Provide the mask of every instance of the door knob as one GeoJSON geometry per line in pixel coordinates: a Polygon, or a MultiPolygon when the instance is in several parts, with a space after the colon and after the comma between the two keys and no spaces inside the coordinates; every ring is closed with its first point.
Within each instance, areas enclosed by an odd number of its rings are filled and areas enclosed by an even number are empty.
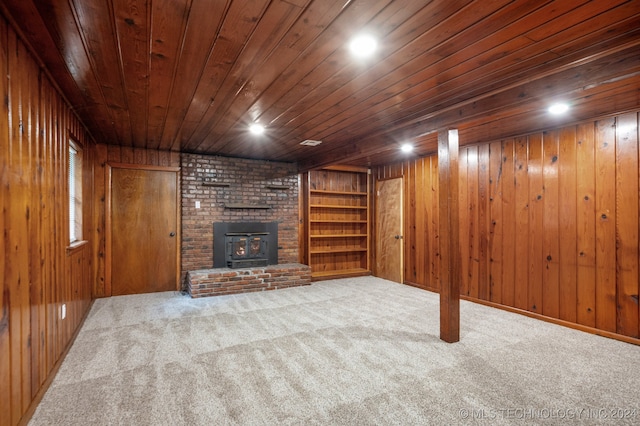
{"type": "Polygon", "coordinates": [[[400,236],[399,235],[395,235],[395,239],[400,239],[400,236]]]}
{"type": "Polygon", "coordinates": [[[174,237],[176,235],[175,232],[171,232],[169,235],[170,237],[174,237]]]}

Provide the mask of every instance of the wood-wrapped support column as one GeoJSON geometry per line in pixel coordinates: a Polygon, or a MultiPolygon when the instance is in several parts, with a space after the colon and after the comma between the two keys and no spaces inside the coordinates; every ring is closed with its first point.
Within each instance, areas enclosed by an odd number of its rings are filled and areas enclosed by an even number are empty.
{"type": "Polygon", "coordinates": [[[440,283],[440,339],[450,343],[459,341],[460,317],[460,293],[461,271],[459,231],[459,216],[458,187],[459,183],[458,168],[458,130],[444,130],[438,132],[439,223],[440,283]]]}

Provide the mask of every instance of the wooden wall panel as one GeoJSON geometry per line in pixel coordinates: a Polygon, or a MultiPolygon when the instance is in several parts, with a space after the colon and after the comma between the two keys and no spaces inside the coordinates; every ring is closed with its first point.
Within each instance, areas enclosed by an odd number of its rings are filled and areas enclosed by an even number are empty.
{"type": "Polygon", "coordinates": [[[543,251],[542,313],[548,317],[559,318],[559,240],[560,235],[558,197],[559,192],[558,165],[558,140],[559,136],[557,131],[551,131],[544,134],[542,182],[543,202],[543,251]]]}
{"type": "Polygon", "coordinates": [[[489,237],[490,235],[489,195],[490,179],[489,175],[490,157],[490,152],[488,143],[478,146],[478,232],[478,297],[484,300],[490,300],[490,293],[489,284],[490,280],[489,273],[489,262],[490,258],[488,248],[489,237]]]}
{"type": "MultiPolygon", "coordinates": [[[[412,164],[408,164],[404,173],[411,181],[416,183],[413,185],[407,185],[403,178],[404,192],[409,199],[406,204],[410,206],[409,210],[403,211],[405,216],[404,221],[407,226],[403,226],[403,243],[412,257],[416,257],[416,253],[419,243],[419,231],[415,216],[417,209],[423,208],[424,204],[424,197],[416,197],[417,192],[423,195],[422,180],[416,178],[416,170],[418,162],[412,164]]],[[[422,280],[424,280],[424,257],[420,257],[411,267],[405,261],[403,266],[404,268],[403,276],[406,280],[411,276],[413,281],[417,278],[419,270],[422,280]]],[[[423,228],[423,221],[420,221],[420,228],[423,228]]]]}
{"type": "Polygon", "coordinates": [[[596,306],[596,328],[613,332],[616,328],[615,308],[616,296],[616,243],[615,239],[616,211],[615,199],[616,193],[615,187],[616,179],[615,136],[615,118],[610,118],[596,123],[596,156],[595,160],[596,178],[596,306]]]}
{"type": "Polygon", "coordinates": [[[576,127],[570,127],[561,130],[559,134],[558,173],[558,205],[559,209],[558,224],[558,263],[559,295],[558,318],[574,323],[577,322],[577,171],[576,154],[577,144],[576,127]],[[562,238],[566,235],[576,238],[562,238]]]}
{"type": "Polygon", "coordinates": [[[529,284],[527,291],[527,310],[534,312],[541,313],[543,277],[543,224],[544,192],[542,175],[543,147],[542,134],[538,135],[532,135],[529,139],[529,151],[528,164],[527,168],[529,181],[529,227],[527,231],[529,238],[528,268],[529,284]]]}
{"type": "Polygon", "coordinates": [[[95,149],[94,170],[93,174],[95,193],[92,218],[93,230],[92,240],[93,251],[92,263],[94,266],[92,272],[93,298],[110,297],[110,289],[106,287],[106,267],[105,263],[106,241],[106,210],[107,184],[106,167],[107,163],[114,163],[147,166],[180,167],[180,154],[176,152],[149,150],[143,148],[123,147],[119,146],[98,144],[95,149]]]}
{"type": "Polygon", "coordinates": [[[4,20],[0,20],[0,69],[6,78],[0,79],[0,97],[5,100],[0,105],[0,163],[2,171],[0,193],[0,220],[4,232],[0,252],[4,260],[0,267],[2,285],[0,302],[0,425],[16,424],[30,411],[72,339],[91,303],[91,267],[90,244],[84,243],[69,249],[67,166],[69,138],[73,137],[83,149],[83,165],[84,235],[89,239],[93,186],[92,168],[93,144],[79,122],[14,30],[4,20]],[[64,319],[61,315],[63,304],[67,311],[64,319]]]}
{"type": "Polygon", "coordinates": [[[513,306],[519,309],[528,309],[529,265],[529,216],[530,204],[528,163],[529,153],[528,138],[517,138],[511,142],[506,142],[507,146],[512,145],[513,147],[505,150],[505,157],[509,151],[513,153],[513,168],[505,167],[505,182],[513,182],[513,184],[505,185],[505,211],[509,210],[509,214],[503,214],[504,220],[503,243],[505,256],[503,263],[506,272],[509,262],[514,265],[513,273],[505,273],[504,284],[510,288],[509,297],[505,297],[503,303],[508,306],[513,306]],[[507,186],[509,187],[509,199],[506,198],[507,186]]]}
{"type": "Polygon", "coordinates": [[[636,114],[626,114],[617,118],[616,129],[616,245],[617,294],[616,330],[620,333],[626,335],[638,335],[638,318],[639,242],[638,234],[639,200],[639,189],[638,130],[636,114]]]}
{"type": "MultiPolygon", "coordinates": [[[[461,221],[460,226],[460,232],[461,240],[465,243],[460,245],[461,255],[461,266],[462,272],[460,290],[463,295],[469,296],[469,283],[470,247],[474,241],[469,238],[469,232],[470,224],[466,221],[461,221]]],[[[468,167],[469,149],[460,149],[459,154],[459,177],[460,181],[459,190],[459,207],[460,211],[459,218],[468,218],[469,212],[468,185],[467,187],[469,165],[468,167]]]]}
{"type": "Polygon", "coordinates": [[[501,243],[503,240],[503,205],[502,201],[503,193],[502,187],[503,183],[503,163],[502,146],[502,142],[495,142],[489,145],[489,212],[488,216],[491,220],[489,228],[488,255],[489,267],[488,276],[490,288],[490,292],[488,296],[489,300],[498,303],[502,303],[503,287],[503,279],[502,272],[503,264],[502,260],[503,252],[503,247],[501,243]]]}
{"type": "Polygon", "coordinates": [[[425,206],[424,217],[428,231],[424,237],[426,242],[428,272],[426,277],[429,288],[440,289],[439,279],[440,281],[439,270],[440,258],[437,240],[439,237],[439,218],[437,213],[439,208],[438,189],[438,179],[439,171],[436,157],[431,157],[427,163],[423,167],[422,175],[425,182],[425,187],[429,188],[431,192],[426,197],[427,203],[425,206]]]}
{"type": "MultiPolygon", "coordinates": [[[[467,203],[466,215],[461,214],[459,218],[466,218],[462,222],[468,224],[466,236],[466,243],[468,246],[468,253],[467,272],[463,271],[462,280],[466,282],[467,296],[478,299],[480,252],[479,230],[480,226],[479,219],[479,204],[480,202],[478,190],[479,186],[479,172],[478,149],[477,145],[467,148],[468,153],[467,158],[467,182],[462,182],[461,186],[467,185],[467,203]]],[[[465,234],[460,233],[463,241],[465,240],[465,234]]],[[[464,212],[465,208],[461,206],[461,210],[464,212]]]]}
{"type": "MultiPolygon", "coordinates": [[[[589,330],[640,343],[640,312],[638,304],[640,265],[640,158],[638,123],[638,113],[634,112],[484,145],[468,145],[460,148],[459,190],[462,269],[461,295],[467,298],[528,312],[589,330]]],[[[381,167],[374,170],[375,179],[405,176],[405,229],[410,235],[406,236],[405,256],[407,267],[406,283],[423,288],[438,291],[437,277],[427,272],[436,254],[437,236],[432,231],[437,215],[434,195],[437,191],[437,158],[432,156],[381,167]]]]}
{"type": "MultiPolygon", "coordinates": [[[[0,425],[10,423],[12,398],[8,396],[11,388],[11,351],[9,321],[10,309],[10,299],[9,289],[5,278],[7,274],[7,262],[3,261],[0,265],[0,275],[4,280],[0,289],[0,391],[4,397],[0,398],[0,411],[7,420],[0,421],[0,425]]],[[[0,160],[3,164],[0,168],[0,200],[4,209],[4,200],[9,200],[9,167],[5,166],[10,152],[8,140],[9,129],[8,124],[8,104],[0,101],[0,160]]],[[[0,21],[0,70],[6,76],[8,64],[8,34],[5,21],[0,21]]],[[[0,77],[0,97],[6,99],[8,95],[8,79],[0,77]]],[[[7,241],[3,239],[0,245],[0,258],[9,259],[7,241]]],[[[8,228],[9,223],[5,211],[0,211],[0,225],[3,230],[8,228]]]]}
{"type": "MultiPolygon", "coordinates": [[[[494,274],[502,273],[502,296],[501,300],[495,299],[494,302],[501,303],[508,306],[515,306],[516,243],[516,215],[515,178],[515,141],[502,141],[501,147],[502,165],[502,169],[500,190],[502,191],[501,206],[502,212],[502,216],[492,216],[502,229],[501,239],[497,234],[494,238],[493,247],[501,247],[502,255],[502,260],[495,268],[494,274]]],[[[492,151],[492,157],[498,157],[498,149],[492,151]]],[[[500,212],[500,207],[495,208],[500,212]]],[[[493,205],[497,206],[497,200],[493,205]]]]}
{"type": "Polygon", "coordinates": [[[577,300],[576,307],[577,323],[586,326],[595,327],[595,316],[596,260],[595,252],[596,248],[595,225],[596,220],[595,199],[595,153],[594,149],[595,137],[595,126],[591,123],[577,125],[576,144],[576,168],[579,178],[576,182],[577,190],[576,240],[577,246],[576,251],[578,255],[577,262],[577,300]]]}

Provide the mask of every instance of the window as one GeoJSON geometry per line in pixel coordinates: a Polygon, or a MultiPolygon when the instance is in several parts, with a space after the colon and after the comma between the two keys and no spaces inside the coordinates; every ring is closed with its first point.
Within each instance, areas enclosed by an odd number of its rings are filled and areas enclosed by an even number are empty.
{"type": "Polygon", "coordinates": [[[74,243],[82,239],[82,150],[72,141],[70,141],[69,148],[68,180],[69,192],[69,221],[70,243],[74,243]]]}

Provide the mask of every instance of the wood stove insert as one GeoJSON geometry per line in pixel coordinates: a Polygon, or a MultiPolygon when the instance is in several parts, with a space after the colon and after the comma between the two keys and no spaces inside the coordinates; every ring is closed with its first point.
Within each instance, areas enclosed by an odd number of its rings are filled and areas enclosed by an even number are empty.
{"type": "Polygon", "coordinates": [[[214,227],[214,268],[246,268],[278,264],[278,241],[277,237],[278,231],[277,222],[262,223],[258,222],[215,222],[214,227]]]}

